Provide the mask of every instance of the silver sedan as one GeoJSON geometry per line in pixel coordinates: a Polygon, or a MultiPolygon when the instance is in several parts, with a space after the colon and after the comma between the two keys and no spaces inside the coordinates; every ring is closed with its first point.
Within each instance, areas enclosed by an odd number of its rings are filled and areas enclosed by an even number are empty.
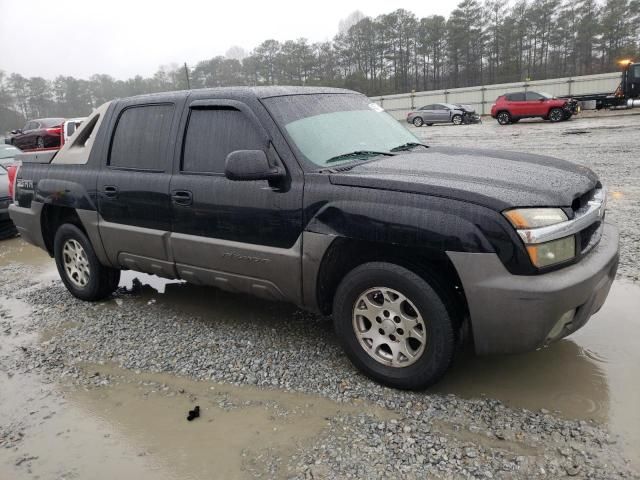
{"type": "Polygon", "coordinates": [[[440,103],[426,105],[414,111],[410,112],[407,116],[407,122],[419,127],[426,125],[430,126],[436,123],[452,123],[456,125],[459,125],[463,123],[464,115],[465,114],[464,110],[457,106],[452,104],[440,103]]]}

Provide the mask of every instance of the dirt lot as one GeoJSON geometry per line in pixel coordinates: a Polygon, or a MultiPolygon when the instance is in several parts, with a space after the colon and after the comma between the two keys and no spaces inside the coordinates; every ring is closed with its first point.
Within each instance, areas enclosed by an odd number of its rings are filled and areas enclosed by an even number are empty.
{"type": "Polygon", "coordinates": [[[528,121],[502,128],[489,118],[483,125],[411,128],[429,144],[503,147],[554,155],[592,167],[610,188],[609,219],[620,226],[622,254],[619,277],[604,308],[580,332],[550,347],[527,355],[479,358],[462,351],[449,375],[434,389],[416,394],[381,387],[358,374],[340,351],[329,320],[290,307],[130,272],[123,276],[121,290],[108,301],[92,305],[75,300],[63,288],[50,258],[18,239],[0,242],[0,479],[225,478],[566,478],[640,478],[640,316],[639,254],[640,250],[640,156],[640,115],[596,115],[556,125],[528,121]],[[185,417],[198,404],[202,415],[189,423],[185,417]]]}

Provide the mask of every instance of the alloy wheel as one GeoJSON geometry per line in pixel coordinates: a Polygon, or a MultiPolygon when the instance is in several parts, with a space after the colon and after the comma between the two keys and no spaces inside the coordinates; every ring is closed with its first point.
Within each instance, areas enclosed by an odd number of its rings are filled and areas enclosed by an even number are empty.
{"type": "Polygon", "coordinates": [[[406,367],[413,364],[423,355],[427,342],[427,331],[425,321],[412,301],[397,290],[385,287],[374,287],[361,294],[357,299],[354,305],[352,319],[352,325],[358,341],[367,354],[381,364],[398,368],[406,367]]]}
{"type": "Polygon", "coordinates": [[[62,258],[65,271],[67,277],[72,283],[78,287],[83,288],[88,284],[90,277],[90,271],[89,260],[83,247],[75,239],[70,239],[65,242],[62,251],[62,258]]]}

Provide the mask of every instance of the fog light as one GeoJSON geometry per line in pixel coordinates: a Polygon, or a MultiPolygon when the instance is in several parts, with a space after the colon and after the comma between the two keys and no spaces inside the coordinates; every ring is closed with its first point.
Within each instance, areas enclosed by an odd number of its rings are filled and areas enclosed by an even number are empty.
{"type": "Polygon", "coordinates": [[[548,333],[546,341],[547,343],[555,340],[559,338],[566,326],[570,324],[573,320],[575,315],[576,310],[572,308],[572,310],[565,312],[560,318],[549,333],[548,333]]]}
{"type": "Polygon", "coordinates": [[[540,244],[530,245],[526,247],[531,260],[534,265],[540,268],[549,266],[569,260],[575,256],[575,239],[572,235],[561,239],[540,244]]]}

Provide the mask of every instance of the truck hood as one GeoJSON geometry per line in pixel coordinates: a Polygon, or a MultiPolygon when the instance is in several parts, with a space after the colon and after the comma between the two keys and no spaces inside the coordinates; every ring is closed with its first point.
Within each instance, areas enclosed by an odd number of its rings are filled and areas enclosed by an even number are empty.
{"type": "Polygon", "coordinates": [[[432,147],[424,152],[409,152],[391,157],[382,157],[342,172],[338,170],[330,175],[331,183],[339,185],[408,192],[449,198],[479,204],[498,211],[515,207],[532,207],[536,206],[569,207],[576,198],[594,188],[598,182],[598,178],[590,169],[564,160],[533,154],[493,150],[432,147]]]}

